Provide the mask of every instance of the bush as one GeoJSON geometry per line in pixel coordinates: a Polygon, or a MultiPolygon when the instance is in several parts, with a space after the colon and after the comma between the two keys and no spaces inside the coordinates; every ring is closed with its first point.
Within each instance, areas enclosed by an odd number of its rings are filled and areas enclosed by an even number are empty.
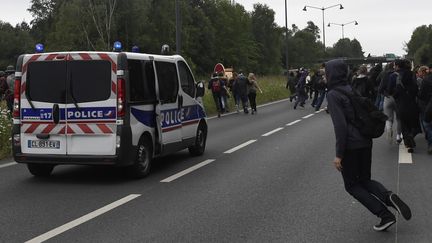
{"type": "Polygon", "coordinates": [[[0,101],[0,159],[11,156],[12,155],[11,150],[11,137],[12,121],[10,117],[9,112],[7,108],[6,102],[2,101],[1,103],[0,101]]]}

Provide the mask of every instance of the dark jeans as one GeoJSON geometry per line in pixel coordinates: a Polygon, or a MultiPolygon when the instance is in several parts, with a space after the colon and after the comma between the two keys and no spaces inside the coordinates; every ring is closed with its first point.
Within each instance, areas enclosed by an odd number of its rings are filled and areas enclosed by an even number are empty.
{"type": "Polygon", "coordinates": [[[257,110],[256,105],[256,96],[257,94],[253,92],[252,92],[248,94],[249,102],[252,110],[255,111],[257,110]]]}
{"type": "Polygon", "coordinates": [[[346,191],[354,197],[372,213],[379,217],[388,212],[387,206],[391,205],[389,198],[391,192],[388,190],[380,183],[371,179],[371,157],[372,147],[365,148],[348,150],[345,151],[345,156],[342,161],[342,174],[346,191]]]}
{"type": "Polygon", "coordinates": [[[222,111],[222,101],[220,93],[212,93],[213,97],[216,107],[217,110],[220,114],[222,111]]]}
{"type": "Polygon", "coordinates": [[[326,95],[326,91],[324,90],[320,90],[322,91],[316,91],[318,92],[318,96],[316,102],[314,104],[315,110],[318,111],[321,107],[322,104],[324,100],[326,95]]]}

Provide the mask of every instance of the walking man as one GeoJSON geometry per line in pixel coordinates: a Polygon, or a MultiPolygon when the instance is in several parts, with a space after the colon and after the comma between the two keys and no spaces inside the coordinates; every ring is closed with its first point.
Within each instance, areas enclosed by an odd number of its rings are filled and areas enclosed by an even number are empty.
{"type": "Polygon", "coordinates": [[[379,182],[371,179],[372,145],[372,139],[364,137],[355,126],[348,122],[355,119],[354,110],[349,98],[334,88],[342,89],[346,92],[352,92],[352,88],[348,84],[348,67],[343,60],[338,59],[327,62],[325,66],[327,82],[329,91],[327,96],[328,102],[328,107],[333,122],[336,139],[336,156],[333,162],[337,170],[341,172],[344,182],[345,190],[355,198],[372,213],[382,220],[372,228],[377,231],[384,231],[396,222],[395,216],[387,207],[395,208],[407,221],[411,218],[411,213],[410,209],[398,196],[387,189],[379,182]]]}

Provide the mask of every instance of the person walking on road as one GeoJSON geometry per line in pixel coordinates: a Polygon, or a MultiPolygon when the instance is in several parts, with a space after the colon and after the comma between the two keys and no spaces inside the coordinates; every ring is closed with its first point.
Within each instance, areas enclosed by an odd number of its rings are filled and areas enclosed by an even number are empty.
{"type": "Polygon", "coordinates": [[[221,94],[224,87],[224,85],[223,81],[219,78],[217,73],[213,73],[208,85],[208,89],[210,89],[212,93],[212,94],[215,104],[218,113],[218,117],[220,117],[223,112],[224,107],[223,106],[223,99],[221,94]]]}
{"type": "Polygon", "coordinates": [[[392,144],[394,139],[393,132],[393,127],[396,122],[396,142],[399,144],[402,140],[402,131],[401,124],[397,110],[396,104],[394,99],[391,95],[388,88],[389,86],[390,78],[394,72],[394,63],[390,63],[386,65],[386,66],[384,71],[379,75],[381,76],[380,80],[380,84],[378,90],[378,92],[384,96],[383,106],[383,110],[385,114],[388,118],[385,127],[386,137],[389,143],[392,144]]]}
{"type": "Polygon", "coordinates": [[[401,122],[401,126],[404,143],[409,153],[413,152],[416,145],[414,138],[418,133],[421,133],[421,129],[419,117],[420,113],[416,100],[418,92],[418,88],[417,83],[411,70],[411,63],[407,60],[395,60],[395,68],[396,72],[391,75],[388,86],[389,93],[393,96],[396,104],[397,113],[401,122]]]}
{"type": "MultiPolygon", "coordinates": [[[[432,73],[425,72],[427,73],[419,75],[421,79],[418,97],[418,101],[420,110],[421,111],[420,118],[428,145],[428,149],[427,150],[429,154],[432,154],[432,122],[428,119],[426,115],[427,107],[430,109],[432,105],[432,73]]],[[[426,66],[422,66],[419,70],[425,70],[426,66]]]]}
{"type": "Polygon", "coordinates": [[[262,93],[263,93],[257,82],[256,77],[254,73],[249,73],[248,77],[249,83],[248,96],[251,108],[251,113],[252,115],[256,113],[257,111],[256,98],[257,94],[257,90],[259,90],[261,94],[262,93]]]}
{"type": "Polygon", "coordinates": [[[398,195],[388,190],[379,182],[371,179],[372,147],[372,139],[364,137],[354,125],[349,122],[355,119],[354,109],[348,97],[334,89],[336,88],[344,90],[346,92],[354,92],[348,82],[348,67],[344,61],[340,59],[336,59],[326,63],[325,68],[328,89],[329,89],[327,97],[328,102],[328,106],[333,124],[336,138],[336,156],[333,162],[337,170],[341,172],[344,182],[345,190],[356,199],[372,213],[381,219],[379,223],[373,226],[374,231],[384,231],[396,222],[396,217],[389,209],[389,207],[394,208],[408,221],[411,217],[411,209],[400,199],[398,195]]]}
{"type": "Polygon", "coordinates": [[[304,107],[306,99],[307,99],[307,94],[305,89],[306,87],[306,79],[308,76],[308,71],[302,68],[300,68],[300,72],[301,74],[297,84],[296,85],[296,92],[297,98],[294,105],[294,109],[296,109],[298,104],[300,104],[301,107],[304,107]]]}
{"type": "Polygon", "coordinates": [[[248,86],[249,82],[247,78],[243,73],[243,71],[240,71],[238,75],[237,79],[234,85],[234,89],[237,91],[238,95],[239,96],[242,103],[243,109],[245,114],[247,114],[249,113],[248,108],[248,86]]]}

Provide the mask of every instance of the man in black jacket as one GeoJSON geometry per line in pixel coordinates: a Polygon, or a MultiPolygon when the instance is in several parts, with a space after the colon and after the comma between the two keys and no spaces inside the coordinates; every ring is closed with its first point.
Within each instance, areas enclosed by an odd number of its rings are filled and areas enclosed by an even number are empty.
{"type": "Polygon", "coordinates": [[[328,61],[325,65],[327,84],[329,91],[327,96],[328,102],[328,107],[333,122],[336,138],[336,156],[334,160],[334,165],[342,174],[346,191],[354,197],[372,213],[381,219],[380,223],[372,227],[377,231],[383,231],[395,223],[396,219],[394,215],[387,207],[393,207],[407,220],[411,218],[411,212],[408,206],[395,194],[388,190],[380,183],[371,179],[372,139],[366,138],[348,121],[356,119],[354,114],[354,110],[348,97],[334,89],[341,89],[347,92],[352,92],[352,88],[348,84],[348,67],[343,60],[339,60],[328,61]]]}

